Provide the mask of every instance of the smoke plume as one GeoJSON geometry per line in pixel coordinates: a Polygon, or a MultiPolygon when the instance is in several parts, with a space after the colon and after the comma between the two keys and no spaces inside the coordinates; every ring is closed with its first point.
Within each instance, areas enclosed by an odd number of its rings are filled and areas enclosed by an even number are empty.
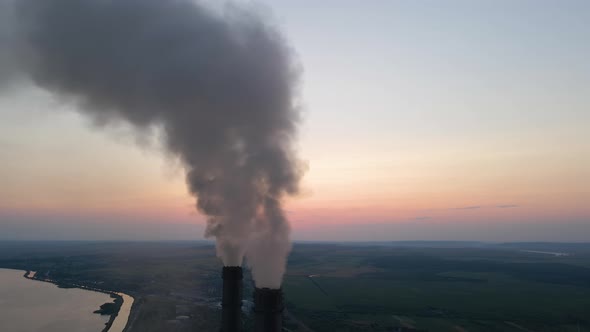
{"type": "Polygon", "coordinates": [[[218,255],[226,266],[241,266],[244,255],[250,265],[258,287],[279,288],[290,246],[288,223],[281,205],[285,196],[297,194],[302,168],[293,149],[299,118],[295,97],[299,73],[290,49],[278,30],[254,10],[233,4],[215,10],[198,2],[187,0],[17,0],[15,5],[20,37],[24,41],[18,57],[24,69],[37,85],[77,104],[81,111],[103,124],[123,119],[141,131],[157,126],[164,132],[163,143],[169,153],[181,160],[186,170],[186,180],[189,190],[196,198],[197,209],[208,217],[207,235],[216,238],[218,255]]]}
{"type": "Polygon", "coordinates": [[[18,76],[18,61],[17,52],[18,46],[15,25],[14,5],[12,0],[7,0],[3,1],[0,1],[0,90],[0,94],[6,90],[7,86],[12,85],[18,76]]]}

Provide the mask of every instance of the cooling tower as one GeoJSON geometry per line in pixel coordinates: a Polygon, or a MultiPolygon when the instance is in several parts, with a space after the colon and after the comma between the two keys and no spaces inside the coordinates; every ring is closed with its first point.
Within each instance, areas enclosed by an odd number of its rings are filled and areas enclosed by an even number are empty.
{"type": "Polygon", "coordinates": [[[241,267],[234,266],[230,267],[225,266],[222,271],[223,284],[222,307],[222,313],[221,332],[238,332],[242,331],[241,309],[242,303],[242,280],[243,276],[241,267]]]}
{"type": "Polygon", "coordinates": [[[282,316],[284,308],[282,290],[280,289],[256,288],[254,294],[254,332],[282,332],[282,316]]]}

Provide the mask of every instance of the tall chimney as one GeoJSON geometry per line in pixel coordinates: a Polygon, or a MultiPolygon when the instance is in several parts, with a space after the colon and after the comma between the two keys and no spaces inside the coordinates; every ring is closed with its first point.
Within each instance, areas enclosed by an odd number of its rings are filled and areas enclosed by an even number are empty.
{"type": "Polygon", "coordinates": [[[243,280],[242,268],[238,266],[224,266],[222,272],[223,284],[222,307],[222,313],[221,332],[238,332],[242,331],[241,311],[242,301],[242,278],[243,280]]]}
{"type": "Polygon", "coordinates": [[[256,288],[254,292],[254,316],[255,321],[254,332],[282,332],[282,316],[284,308],[282,290],[280,289],[256,288]]]}

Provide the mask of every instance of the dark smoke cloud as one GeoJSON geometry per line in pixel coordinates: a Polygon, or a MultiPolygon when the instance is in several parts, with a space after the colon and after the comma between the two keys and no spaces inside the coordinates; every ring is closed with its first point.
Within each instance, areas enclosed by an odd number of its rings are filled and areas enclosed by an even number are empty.
{"type": "MultiPolygon", "coordinates": [[[[12,0],[0,1],[0,87],[4,90],[15,82],[19,72],[18,67],[18,59],[16,50],[18,49],[18,39],[16,35],[15,26],[14,4],[13,4],[12,0]]],[[[3,92],[1,89],[0,93],[3,92]]]]}
{"type": "Polygon", "coordinates": [[[164,133],[164,144],[170,154],[180,159],[185,166],[188,188],[197,198],[197,209],[208,216],[207,236],[216,237],[218,253],[225,265],[241,265],[244,254],[251,266],[258,287],[279,288],[290,246],[288,225],[281,203],[285,196],[297,194],[302,168],[293,148],[299,117],[295,96],[299,72],[292,60],[291,50],[277,30],[254,11],[232,4],[217,12],[197,2],[182,0],[19,0],[16,5],[20,32],[26,42],[19,55],[27,72],[36,84],[78,105],[80,109],[100,123],[106,124],[123,119],[143,131],[158,125],[164,133]]]}

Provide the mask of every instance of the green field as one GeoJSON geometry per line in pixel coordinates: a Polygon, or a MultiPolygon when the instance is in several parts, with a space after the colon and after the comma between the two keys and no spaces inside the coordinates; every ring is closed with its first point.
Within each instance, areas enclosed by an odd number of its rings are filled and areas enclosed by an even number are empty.
{"type": "Polygon", "coordinates": [[[283,285],[292,310],[311,330],[328,331],[332,327],[345,331],[387,331],[400,326],[422,330],[437,331],[590,331],[590,270],[584,264],[590,256],[583,249],[570,256],[556,256],[528,252],[497,246],[488,248],[368,247],[333,246],[321,248],[301,247],[293,253],[294,260],[283,285]]]}
{"type": "MultiPolygon", "coordinates": [[[[283,286],[286,300],[285,331],[398,331],[453,331],[457,332],[518,331],[590,331],[590,245],[523,243],[519,244],[409,243],[352,244],[296,244],[291,254],[283,286]],[[525,250],[569,253],[561,256],[530,252],[525,250]]],[[[220,314],[218,305],[221,293],[220,265],[211,243],[171,242],[0,242],[0,267],[33,270],[54,280],[84,284],[110,290],[125,292],[136,297],[129,332],[172,331],[218,331],[220,314]],[[187,315],[190,319],[177,319],[187,315]]],[[[247,301],[253,289],[252,277],[246,272],[244,296],[247,301]]],[[[251,326],[251,316],[244,314],[246,327],[251,326]]]]}

